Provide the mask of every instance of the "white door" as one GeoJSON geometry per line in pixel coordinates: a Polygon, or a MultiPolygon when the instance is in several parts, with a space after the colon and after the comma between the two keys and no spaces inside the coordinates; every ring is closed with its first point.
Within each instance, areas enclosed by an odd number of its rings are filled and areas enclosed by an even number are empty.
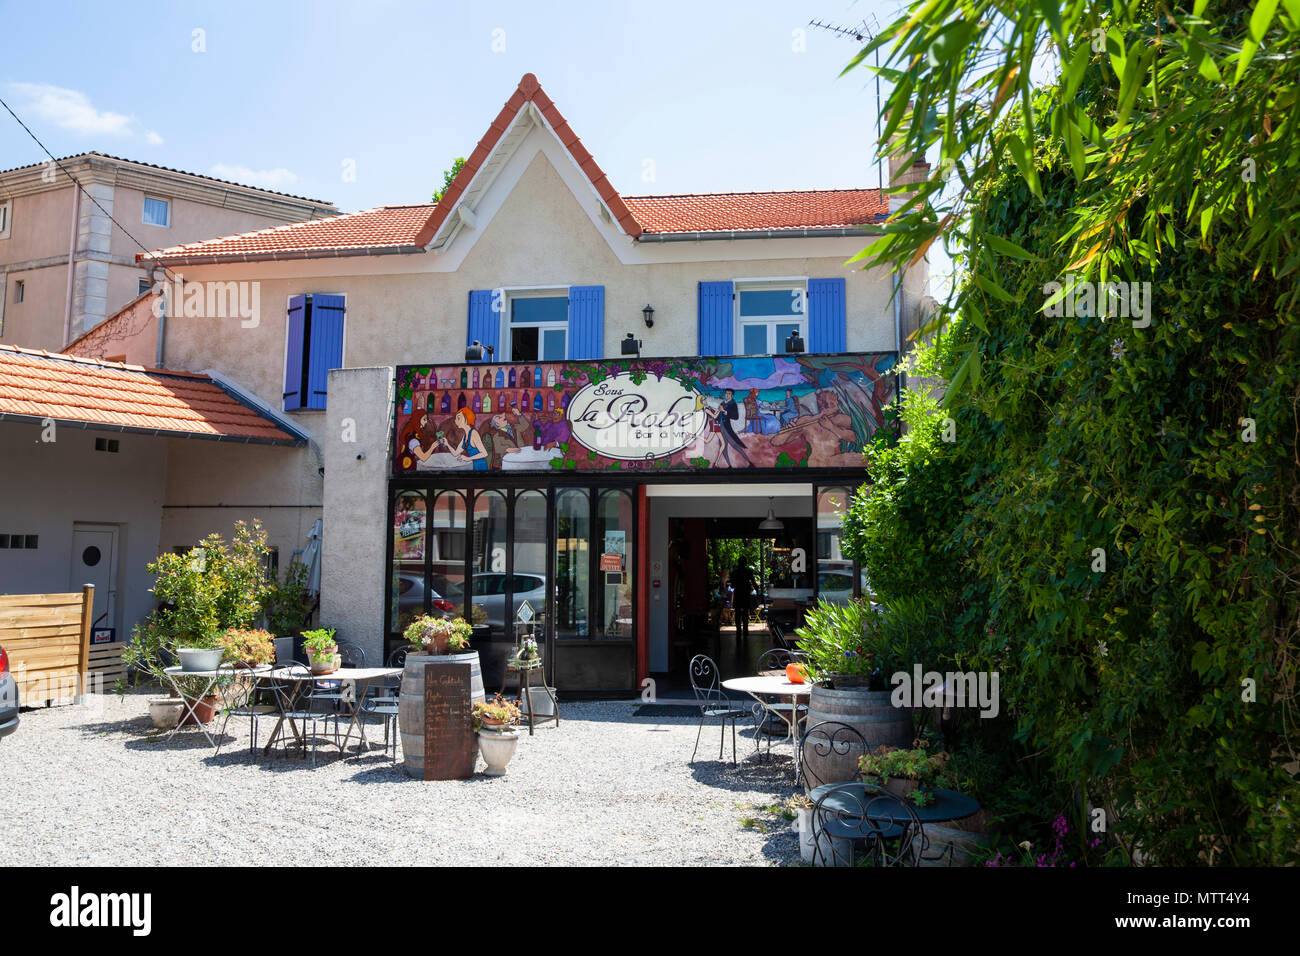
{"type": "Polygon", "coordinates": [[[84,584],[91,584],[95,587],[92,627],[116,627],[116,599],[118,527],[110,525],[74,524],[70,587],[70,591],[80,591],[84,584]]]}

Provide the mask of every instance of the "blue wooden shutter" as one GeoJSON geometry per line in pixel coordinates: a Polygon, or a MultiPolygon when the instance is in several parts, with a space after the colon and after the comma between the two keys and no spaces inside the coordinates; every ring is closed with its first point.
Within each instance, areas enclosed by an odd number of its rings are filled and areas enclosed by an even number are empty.
{"type": "Polygon", "coordinates": [[[734,310],[733,299],[734,285],[731,281],[709,282],[701,281],[698,288],[698,350],[700,356],[722,356],[734,354],[734,310]]]}
{"type": "Polygon", "coordinates": [[[809,351],[813,353],[842,353],[847,351],[847,340],[845,279],[841,277],[808,280],[809,337],[809,351]]]}
{"type": "Polygon", "coordinates": [[[284,408],[287,411],[301,408],[305,405],[302,399],[304,323],[306,295],[297,295],[290,298],[287,319],[287,344],[285,361],[284,394],[284,408]]]}
{"type": "Polygon", "coordinates": [[[604,357],[604,286],[578,287],[570,287],[568,314],[568,359],[599,359],[604,357]]]}
{"type": "Polygon", "coordinates": [[[315,294],[312,299],[307,331],[308,337],[309,366],[307,379],[308,394],[305,406],[310,409],[325,409],[328,374],[330,370],[342,367],[345,303],[344,296],[315,294]]]}
{"type": "Polygon", "coordinates": [[[466,346],[477,340],[486,347],[490,346],[494,351],[495,361],[508,361],[510,357],[501,355],[498,348],[498,342],[500,330],[500,313],[493,309],[494,290],[472,290],[469,294],[469,307],[466,346]]]}

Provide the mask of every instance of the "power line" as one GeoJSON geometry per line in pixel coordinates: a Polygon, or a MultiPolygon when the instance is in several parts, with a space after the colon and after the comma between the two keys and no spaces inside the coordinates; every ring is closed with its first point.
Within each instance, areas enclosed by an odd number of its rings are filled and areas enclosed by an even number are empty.
{"type": "MultiPolygon", "coordinates": [[[[77,187],[106,217],[146,254],[152,251],[142,243],[128,230],[98,201],[44,144],[4,100],[0,97],[0,103],[61,172],[65,174],[77,187]]],[[[174,282],[177,277],[165,264],[158,263],[157,267],[161,268],[168,279],[174,282]]]]}

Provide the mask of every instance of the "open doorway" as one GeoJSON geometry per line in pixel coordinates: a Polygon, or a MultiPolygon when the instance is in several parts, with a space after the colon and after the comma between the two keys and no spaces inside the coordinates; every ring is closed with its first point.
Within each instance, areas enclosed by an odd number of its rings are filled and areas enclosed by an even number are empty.
{"type": "Polygon", "coordinates": [[[723,679],[754,674],[759,656],[785,639],[792,639],[800,611],[811,598],[813,588],[809,563],[814,536],[811,518],[785,517],[779,529],[762,528],[762,515],[672,519],[670,533],[669,587],[674,609],[669,625],[672,644],[671,686],[679,690],[676,675],[684,675],[691,656],[702,653],[714,658],[723,679]]]}

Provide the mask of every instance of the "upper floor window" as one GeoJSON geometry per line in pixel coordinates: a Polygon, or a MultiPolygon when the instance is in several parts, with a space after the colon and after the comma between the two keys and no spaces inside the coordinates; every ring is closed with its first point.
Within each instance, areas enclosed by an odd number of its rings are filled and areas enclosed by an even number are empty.
{"type": "Polygon", "coordinates": [[[508,331],[510,362],[563,361],[567,355],[569,316],[568,289],[543,293],[512,293],[508,299],[509,309],[508,331]]]}
{"type": "Polygon", "coordinates": [[[15,280],[14,297],[13,302],[18,305],[24,301],[25,289],[25,282],[22,280],[15,280]]]}
{"type": "Polygon", "coordinates": [[[786,339],[795,331],[807,341],[807,289],[803,281],[789,283],[756,285],[750,287],[738,286],[736,296],[736,342],[739,354],[752,355],[766,355],[785,354],[786,339]]]}
{"type": "Polygon", "coordinates": [[[142,220],[143,224],[165,227],[170,227],[170,204],[168,200],[145,196],[144,200],[142,220]]]}
{"type": "Polygon", "coordinates": [[[0,204],[0,239],[7,239],[10,235],[10,228],[13,206],[13,201],[12,199],[0,204]]]}

